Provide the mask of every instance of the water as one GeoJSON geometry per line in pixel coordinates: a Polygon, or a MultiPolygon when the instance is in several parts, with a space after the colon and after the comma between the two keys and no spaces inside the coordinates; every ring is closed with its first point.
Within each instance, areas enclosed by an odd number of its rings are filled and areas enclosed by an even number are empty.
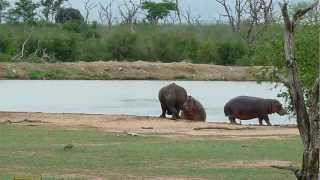
{"type": "MultiPolygon", "coordinates": [[[[63,113],[77,113],[100,114],[121,114],[151,116],[158,116],[162,113],[158,99],[158,92],[160,88],[172,82],[170,81],[19,81],[2,80],[0,83],[0,111],[23,112],[40,112],[63,113]]],[[[283,87],[281,86],[275,87],[273,83],[266,83],[258,84],[254,82],[194,81],[177,81],[176,83],[186,88],[188,92],[202,103],[206,110],[207,114],[207,120],[211,122],[228,122],[228,119],[224,116],[223,107],[226,102],[232,98],[241,95],[246,95],[267,98],[274,98],[283,102],[283,99],[277,98],[277,95],[283,87]]],[[[286,116],[280,117],[277,113],[270,116],[271,123],[276,124],[294,124],[295,120],[286,116]]],[[[245,123],[250,123],[255,124],[259,121],[256,119],[252,121],[245,121],[245,123]]]]}

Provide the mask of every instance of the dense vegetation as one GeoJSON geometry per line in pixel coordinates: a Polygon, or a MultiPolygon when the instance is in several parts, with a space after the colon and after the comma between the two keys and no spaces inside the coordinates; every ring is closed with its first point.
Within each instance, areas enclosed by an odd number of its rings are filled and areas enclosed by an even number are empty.
{"type": "MultiPolygon", "coordinates": [[[[282,66],[282,23],[274,17],[254,26],[249,23],[250,19],[244,19],[238,27],[239,31],[235,31],[229,24],[225,23],[206,25],[195,23],[165,23],[165,19],[173,12],[178,12],[177,1],[171,1],[165,0],[161,2],[144,1],[141,6],[127,3],[125,9],[132,6],[131,13],[123,16],[123,22],[116,24],[112,23],[104,25],[88,21],[88,12],[84,16],[76,9],[63,7],[63,3],[68,0],[43,0],[39,1],[20,0],[11,5],[7,0],[0,0],[0,62],[17,62],[21,61],[38,62],[59,62],[124,60],[133,61],[138,60],[167,62],[184,61],[195,63],[209,63],[223,65],[271,65],[282,66]],[[140,9],[145,12],[145,17],[138,20],[135,15],[140,9]],[[256,34],[248,39],[249,33],[256,34]]],[[[301,25],[296,37],[299,62],[309,67],[315,67],[319,58],[317,51],[319,47],[318,33],[319,23],[315,21],[308,23],[310,19],[317,19],[318,14],[311,14],[307,21],[301,25]]],[[[307,76],[315,76],[316,70],[312,73],[307,76]]],[[[305,5],[301,4],[291,9],[305,5]]],[[[311,68],[305,68],[308,72],[311,68]]],[[[124,10],[119,10],[125,14],[124,10]]]]}
{"type": "MultiPolygon", "coordinates": [[[[133,32],[128,25],[119,25],[109,28],[95,24],[89,25],[74,23],[67,23],[65,24],[38,24],[34,25],[16,24],[12,24],[0,25],[0,61],[4,61],[13,62],[22,60],[26,61],[39,62],[44,55],[48,55],[47,60],[53,62],[59,61],[66,62],[72,61],[123,60],[137,60],[169,62],[178,61],[190,61],[194,63],[209,63],[225,65],[267,65],[282,63],[282,32],[280,26],[275,25],[269,28],[266,33],[258,39],[255,44],[249,44],[244,41],[240,35],[233,33],[227,25],[204,25],[200,26],[182,25],[156,25],[140,24],[136,25],[133,32]],[[24,43],[24,53],[21,52],[24,43]]],[[[313,38],[317,31],[316,27],[307,25],[299,29],[297,40],[297,48],[301,49],[299,55],[302,61],[309,59],[308,64],[313,65],[316,63],[317,57],[318,42],[317,38],[313,38]]]]}

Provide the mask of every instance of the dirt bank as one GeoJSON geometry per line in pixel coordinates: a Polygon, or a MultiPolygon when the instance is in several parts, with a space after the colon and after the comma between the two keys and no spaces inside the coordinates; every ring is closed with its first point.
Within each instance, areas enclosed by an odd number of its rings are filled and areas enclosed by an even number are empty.
{"type": "Polygon", "coordinates": [[[288,138],[299,135],[298,129],[293,126],[274,126],[270,127],[264,126],[254,126],[232,125],[224,123],[215,123],[197,122],[183,121],[185,120],[176,121],[168,119],[162,119],[155,117],[127,116],[129,115],[98,115],[76,114],[61,114],[39,113],[18,113],[0,112],[0,123],[11,124],[26,125],[30,126],[61,127],[71,129],[86,128],[84,127],[95,128],[104,131],[118,133],[128,133],[132,135],[156,135],[168,137],[173,137],[186,138],[190,137],[207,138],[213,138],[217,139],[222,138],[242,139],[259,138],[266,139],[273,138],[288,138]]]}
{"type": "Polygon", "coordinates": [[[85,80],[95,79],[108,80],[112,79],[119,80],[216,80],[239,81],[253,81],[257,80],[257,74],[261,73],[261,67],[256,66],[244,67],[224,66],[201,64],[179,63],[153,63],[140,61],[134,62],[122,62],[110,61],[108,62],[94,62],[60,63],[46,64],[24,63],[0,63],[0,79],[57,79],[76,80],[81,79],[85,80]]]}

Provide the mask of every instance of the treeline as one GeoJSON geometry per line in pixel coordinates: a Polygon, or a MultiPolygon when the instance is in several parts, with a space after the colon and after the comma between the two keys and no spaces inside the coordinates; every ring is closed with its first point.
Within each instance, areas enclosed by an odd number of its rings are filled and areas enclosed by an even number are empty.
{"type": "MultiPolygon", "coordinates": [[[[28,0],[18,0],[15,5],[6,11],[2,8],[0,15],[4,20],[0,27],[0,62],[17,62],[21,61],[38,62],[55,62],[124,60],[129,61],[141,60],[148,61],[175,62],[182,61],[196,63],[209,63],[223,65],[272,65],[282,62],[282,25],[274,21],[265,20],[268,24],[257,24],[253,26],[245,23],[239,24],[226,24],[203,25],[191,20],[187,23],[170,24],[161,23],[172,12],[177,11],[177,4],[170,1],[155,3],[147,1],[139,7],[147,12],[146,17],[138,21],[131,13],[131,16],[123,10],[123,22],[119,24],[88,22],[88,13],[83,16],[79,11],[75,9],[62,7],[64,0],[42,0],[38,3],[28,0]],[[41,11],[36,11],[39,7],[41,11]],[[249,31],[251,35],[247,36],[249,31]]],[[[301,47],[301,58],[305,59],[311,55],[317,56],[314,50],[319,47],[318,38],[314,38],[309,34],[317,36],[319,24],[311,23],[303,23],[297,34],[297,48],[301,47]]],[[[104,18],[108,23],[110,16],[110,4],[104,7],[104,18]]],[[[0,0],[0,7],[9,7],[1,5],[6,0],[0,0]]],[[[136,6],[132,5],[130,10],[135,10],[136,6]]],[[[88,11],[92,5],[87,3],[88,11]]]]}

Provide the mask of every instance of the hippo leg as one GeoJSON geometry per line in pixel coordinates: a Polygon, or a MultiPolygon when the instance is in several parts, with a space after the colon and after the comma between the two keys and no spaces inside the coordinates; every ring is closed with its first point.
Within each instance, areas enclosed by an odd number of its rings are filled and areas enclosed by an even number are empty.
{"type": "Polygon", "coordinates": [[[229,120],[231,124],[237,124],[235,118],[236,117],[229,116],[229,120]]]}
{"type": "Polygon", "coordinates": [[[259,117],[259,125],[262,126],[263,124],[263,117],[259,117]]]}
{"type": "Polygon", "coordinates": [[[177,111],[177,118],[180,119],[180,114],[181,108],[180,107],[176,107],[177,111]]]}
{"type": "Polygon", "coordinates": [[[161,102],[162,114],[161,113],[160,118],[166,118],[166,108],[161,102]]]}
{"type": "Polygon", "coordinates": [[[263,116],[263,118],[267,124],[268,126],[272,126],[271,125],[268,115],[264,115],[266,116],[263,116]]]}
{"type": "Polygon", "coordinates": [[[172,115],[172,119],[179,119],[179,114],[178,114],[176,109],[174,105],[167,104],[168,109],[169,113],[170,111],[172,115]]]}

